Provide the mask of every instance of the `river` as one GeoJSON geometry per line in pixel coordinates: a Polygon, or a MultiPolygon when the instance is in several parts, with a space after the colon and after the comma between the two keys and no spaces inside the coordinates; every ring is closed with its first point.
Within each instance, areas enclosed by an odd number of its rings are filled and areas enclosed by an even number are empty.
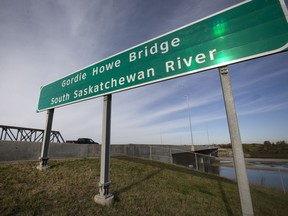
{"type": "MultiPolygon", "coordinates": [[[[251,161],[246,161],[247,172],[249,183],[261,185],[266,187],[270,187],[282,190],[285,192],[288,192],[288,163],[283,161],[279,162],[275,161],[273,162],[269,161],[265,161],[260,162],[260,161],[253,160],[251,161]]],[[[220,160],[219,173],[220,176],[236,180],[235,170],[232,165],[231,161],[225,160],[220,160]]]]}

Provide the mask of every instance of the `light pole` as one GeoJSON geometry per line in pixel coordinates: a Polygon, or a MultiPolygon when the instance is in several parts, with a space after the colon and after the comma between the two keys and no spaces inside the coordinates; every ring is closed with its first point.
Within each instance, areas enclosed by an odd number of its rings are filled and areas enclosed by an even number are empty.
{"type": "Polygon", "coordinates": [[[210,145],[209,131],[208,127],[207,125],[206,129],[208,141],[208,145],[210,145]]]}
{"type": "Polygon", "coordinates": [[[191,113],[190,109],[189,100],[187,95],[183,96],[186,97],[187,101],[187,105],[189,116],[190,130],[191,140],[192,148],[194,146],[193,139],[192,125],[191,120],[191,113]]]}

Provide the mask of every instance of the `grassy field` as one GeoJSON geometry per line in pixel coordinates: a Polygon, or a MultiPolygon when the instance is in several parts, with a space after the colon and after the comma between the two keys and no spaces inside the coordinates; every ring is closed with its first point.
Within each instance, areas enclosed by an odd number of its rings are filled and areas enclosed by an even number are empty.
{"type": "MultiPolygon", "coordinates": [[[[45,172],[36,170],[37,162],[27,162],[8,164],[0,164],[0,215],[108,215],[154,215],[174,216],[179,215],[241,215],[241,211],[238,192],[236,183],[217,176],[205,174],[182,167],[153,161],[123,157],[123,158],[111,158],[111,191],[115,196],[115,204],[111,207],[103,207],[94,203],[93,198],[98,192],[99,171],[100,165],[99,159],[84,159],[49,161],[51,169],[45,172]]],[[[251,186],[255,215],[270,215],[287,215],[288,209],[288,196],[279,191],[256,186],[251,186]]]]}

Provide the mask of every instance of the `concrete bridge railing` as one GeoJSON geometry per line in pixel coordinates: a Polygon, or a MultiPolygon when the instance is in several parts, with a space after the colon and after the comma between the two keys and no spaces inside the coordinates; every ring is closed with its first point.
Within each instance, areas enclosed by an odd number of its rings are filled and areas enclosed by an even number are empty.
{"type": "MultiPolygon", "coordinates": [[[[149,159],[158,160],[164,162],[173,162],[172,155],[174,155],[185,152],[191,152],[191,146],[187,145],[156,145],[134,144],[125,144],[121,145],[117,144],[118,145],[111,145],[110,150],[110,156],[123,156],[140,157],[149,159]]],[[[6,161],[25,160],[38,160],[40,155],[41,147],[41,142],[26,142],[4,141],[0,141],[0,162],[6,161]]],[[[60,143],[50,143],[49,148],[49,158],[53,159],[68,158],[91,157],[100,157],[101,153],[101,145],[93,144],[82,144],[60,143]]]]}

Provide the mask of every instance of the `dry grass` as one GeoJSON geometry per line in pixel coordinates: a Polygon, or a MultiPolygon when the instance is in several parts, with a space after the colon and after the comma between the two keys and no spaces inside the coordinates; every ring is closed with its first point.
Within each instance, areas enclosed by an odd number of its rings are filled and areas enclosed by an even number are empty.
{"type": "MultiPolygon", "coordinates": [[[[92,198],[98,193],[99,169],[99,159],[83,159],[50,161],[51,169],[46,172],[41,172],[36,169],[37,162],[29,162],[10,164],[0,164],[0,215],[126,215],[211,215],[241,215],[240,206],[236,183],[216,176],[200,173],[183,167],[147,160],[127,158],[111,158],[111,191],[115,196],[115,204],[111,207],[103,207],[96,204],[92,198]]],[[[279,191],[253,186],[252,193],[255,215],[287,215],[288,209],[288,196],[279,191]]]]}

